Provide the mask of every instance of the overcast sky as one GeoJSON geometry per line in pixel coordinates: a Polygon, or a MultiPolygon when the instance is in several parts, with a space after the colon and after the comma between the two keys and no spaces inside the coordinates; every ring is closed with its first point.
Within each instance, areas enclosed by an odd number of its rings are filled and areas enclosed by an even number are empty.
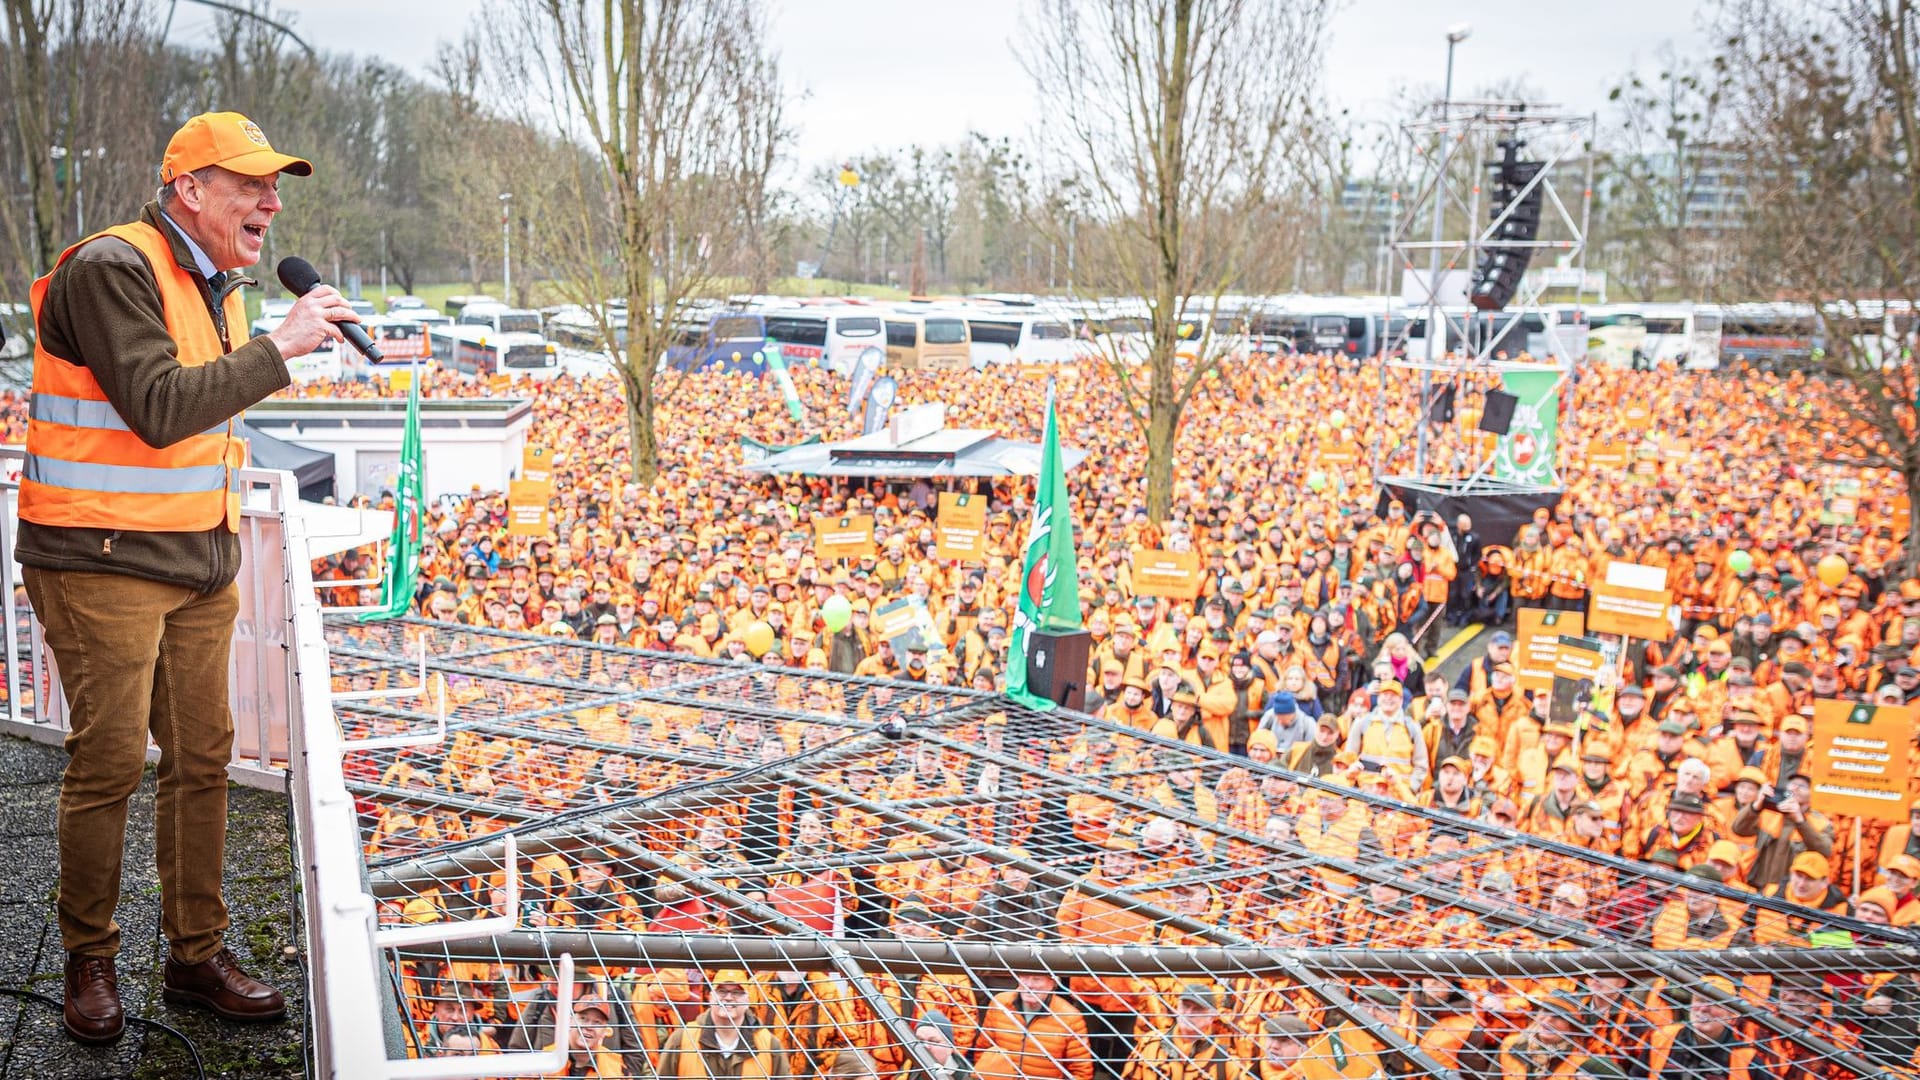
{"type": "MultiPolygon", "coordinates": [[[[793,157],[802,168],[872,149],[915,142],[948,143],[972,131],[1018,136],[1034,129],[1044,116],[1013,50],[1022,30],[1023,0],[775,0],[775,38],[789,83],[801,96],[790,113],[799,131],[793,157]]],[[[1698,23],[1704,0],[1536,0],[1346,0],[1335,18],[1325,77],[1334,104],[1364,118],[1383,117],[1396,88],[1408,85],[1438,88],[1446,67],[1445,28],[1461,21],[1473,25],[1473,35],[1457,48],[1455,82],[1457,93],[1519,78],[1547,100],[1582,110],[1604,110],[1606,89],[1635,64],[1650,67],[1664,43],[1686,52],[1704,46],[1698,23]]],[[[296,30],[319,49],[376,54],[423,73],[439,41],[465,28],[484,5],[476,0],[276,0],[276,9],[292,12],[296,30]]],[[[173,39],[185,42],[211,25],[205,9],[182,3],[175,18],[173,39]]]]}

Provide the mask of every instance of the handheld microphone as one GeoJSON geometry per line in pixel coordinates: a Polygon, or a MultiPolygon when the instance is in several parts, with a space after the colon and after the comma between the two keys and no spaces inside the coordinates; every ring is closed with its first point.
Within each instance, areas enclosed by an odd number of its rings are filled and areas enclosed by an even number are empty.
{"type": "MultiPolygon", "coordinates": [[[[317,270],[305,259],[295,256],[281,259],[276,269],[278,279],[287,290],[296,296],[304,296],[321,282],[317,270]]],[[[335,322],[335,324],[348,342],[367,359],[376,362],[383,359],[383,354],[358,322],[335,322]]]]}

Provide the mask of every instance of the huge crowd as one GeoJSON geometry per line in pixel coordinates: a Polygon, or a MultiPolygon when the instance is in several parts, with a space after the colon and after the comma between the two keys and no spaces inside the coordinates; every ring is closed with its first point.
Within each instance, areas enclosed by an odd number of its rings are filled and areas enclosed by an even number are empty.
{"type": "MultiPolygon", "coordinates": [[[[1460,866],[1444,856],[1477,840],[1358,799],[1311,795],[1266,769],[1194,776],[1119,769],[1164,818],[1078,795],[1063,810],[1087,881],[1134,886],[1168,875],[1167,832],[1198,838],[1206,821],[1335,858],[1414,857],[1470,894],[1550,910],[1567,924],[1662,950],[1813,944],[1826,914],[1901,927],[1920,921],[1920,820],[1854,822],[1811,799],[1805,756],[1816,699],[1904,704],[1920,696],[1920,584],[1897,571],[1909,516],[1896,475],[1827,465],[1797,377],[1583,369],[1567,391],[1559,454],[1565,494],[1508,541],[1379,499],[1374,478],[1408,468],[1413,386],[1404,373],[1311,358],[1234,366],[1201,384],[1186,416],[1167,521],[1145,514],[1145,453],[1110,373],[1098,368],[900,376],[900,401],[945,401],[951,424],[1037,440],[1051,382],[1065,437],[1089,456],[1069,477],[1085,621],[1094,638],[1087,710],[1120,724],[1596,852],[1647,861],[1806,908],[1804,918],[1684,894],[1624,895],[1620,882],[1520,865],[1460,866]],[[1571,721],[1516,685],[1512,636],[1502,631],[1451,680],[1427,663],[1455,624],[1507,625],[1524,606],[1580,610],[1614,560],[1664,567],[1681,619],[1672,641],[1629,643],[1619,657],[1618,691],[1571,721]],[[1136,545],[1198,552],[1202,582],[1191,602],[1134,594],[1128,556],[1136,545]],[[1590,464],[1589,454],[1623,441],[1639,450],[1628,467],[1590,464]],[[1859,481],[1836,517],[1834,480],[1859,481]],[[1818,567],[1837,555],[1846,572],[1829,585],[1818,567]]],[[[803,686],[810,670],[990,689],[1003,685],[1031,481],[954,481],[989,502],[986,558],[956,563],[935,555],[932,485],[743,475],[740,444],[856,434],[840,377],[804,369],[795,375],[807,422],[794,424],[770,389],[745,377],[690,376],[660,412],[661,475],[645,488],[630,479],[622,401],[613,379],[564,376],[536,386],[532,442],[553,452],[552,532],[511,537],[503,492],[476,491],[432,507],[416,610],[438,620],[760,663],[803,686]],[[811,520],[858,511],[875,515],[875,554],[847,562],[814,557],[811,520]],[[873,631],[875,609],[904,596],[923,600],[941,640],[898,651],[873,631]],[[848,626],[830,633],[823,611],[834,596],[850,602],[848,626]]],[[[1329,1037],[1361,1060],[1379,1044],[1282,979],[1221,984],[1040,975],[882,986],[929,1054],[906,1055],[864,997],[825,975],[607,971],[585,984],[571,1076],[896,1077],[938,1061],[938,1077],[1266,1080],[1322,1074],[1329,1037]]],[[[1846,1076],[1715,1002],[1599,978],[1573,990],[1552,980],[1358,985],[1360,1007],[1441,1060],[1483,1075],[1846,1076]]],[[[898,937],[1006,933],[1134,943],[1173,932],[1076,892],[1036,895],[1018,871],[907,860],[872,929],[898,937]]],[[[1260,940],[1305,932],[1310,942],[1525,944],[1477,922],[1410,920],[1418,899],[1334,875],[1315,884],[1317,938],[1229,874],[1191,898],[1163,895],[1260,940]]],[[[1919,1043],[1920,981],[1904,975],[1724,984],[1841,1047],[1905,1068],[1919,1043]]],[[[533,971],[420,965],[421,1047],[540,1046],[552,1032],[551,993],[533,971]]],[[[554,869],[540,917],[579,927],[705,929],[664,879],[577,858],[554,869]]],[[[974,790],[987,779],[905,751],[835,779],[899,798],[974,790]]],[[[602,743],[712,748],[748,739],[694,714],[670,722],[579,716],[577,732],[602,743]]],[[[783,856],[862,850],[857,820],[799,813],[776,841],[783,856]]],[[[1460,420],[1430,433],[1440,468],[1471,469],[1486,448],[1467,387],[1460,420]]],[[[1050,768],[1101,771],[1101,739],[1086,735],[1054,745],[1050,768]]],[[[751,830],[731,819],[686,839],[705,855],[750,844],[751,830]]],[[[498,777],[539,752],[505,739],[478,752],[498,777]]],[[[316,568],[334,581],[367,577],[365,555],[353,552],[316,568]]],[[[812,737],[804,728],[751,734],[759,746],[791,753],[812,737]]],[[[589,786],[607,751],[550,770],[589,786]]],[[[314,397],[383,393],[378,383],[302,385],[314,397]]],[[[1232,849],[1175,840],[1181,859],[1232,860],[1232,849]]],[[[436,372],[429,395],[471,395],[473,387],[436,372]]],[[[420,784],[472,785],[474,768],[419,779],[420,784]]]]}

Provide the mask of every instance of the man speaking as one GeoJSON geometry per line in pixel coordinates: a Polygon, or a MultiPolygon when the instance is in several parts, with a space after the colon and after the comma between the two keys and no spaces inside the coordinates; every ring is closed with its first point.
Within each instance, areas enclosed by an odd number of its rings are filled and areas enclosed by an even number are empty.
{"type": "Polygon", "coordinates": [[[194,116],[171,137],[161,166],[158,196],[135,221],[103,230],[68,249],[30,292],[37,333],[16,552],[29,598],[57,662],[72,721],[58,812],[60,874],[58,918],[66,952],[64,1026],[83,1042],[113,1041],[125,1027],[113,963],[122,941],[116,921],[128,800],[141,779],[149,734],[159,748],[155,841],[164,931],[170,945],[163,996],[240,1020],[276,1020],[286,1012],[281,994],[242,972],[222,941],[229,922],[222,887],[232,720],[228,705],[228,654],[237,610],[239,483],[247,448],[233,432],[238,413],[291,382],[286,362],[342,335],[333,323],[355,318],[336,290],[322,286],[303,296],[274,333],[246,341],[241,269],[255,265],[280,204],[278,176],[312,174],[310,162],[274,151],[258,125],[235,112],[194,116]]]}

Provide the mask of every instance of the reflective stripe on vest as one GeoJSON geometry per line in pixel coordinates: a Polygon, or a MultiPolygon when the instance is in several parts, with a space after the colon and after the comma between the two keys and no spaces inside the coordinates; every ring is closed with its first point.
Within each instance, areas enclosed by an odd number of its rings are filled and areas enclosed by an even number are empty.
{"type": "MultiPolygon", "coordinates": [[[[87,367],[50,354],[37,341],[20,496],[20,517],[41,525],[163,532],[198,532],[224,525],[237,531],[240,510],[238,471],[246,462],[246,444],[233,436],[231,420],[159,448],[148,445],[113,407],[87,367]]],[[[152,271],[178,363],[189,368],[217,360],[226,350],[195,275],[179,266],[162,231],[143,221],[109,228],[65,250],[56,265],[62,264],[83,244],[103,236],[117,237],[139,250],[152,271]]],[[[223,310],[228,326],[244,325],[244,303],[236,291],[226,298],[223,310]]],[[[51,274],[34,282],[31,297],[35,320],[40,319],[51,274]]]]}
{"type": "MultiPolygon", "coordinates": [[[[131,430],[109,402],[102,400],[89,400],[46,393],[36,393],[30,398],[29,419],[73,427],[86,427],[117,431],[131,430]]],[[[206,429],[202,435],[226,435],[229,426],[224,423],[206,429]]]]}
{"type": "Polygon", "coordinates": [[[106,465],[30,456],[25,461],[23,479],[45,485],[119,494],[184,494],[200,492],[224,492],[228,486],[228,470],[223,465],[170,468],[106,465]]]}

